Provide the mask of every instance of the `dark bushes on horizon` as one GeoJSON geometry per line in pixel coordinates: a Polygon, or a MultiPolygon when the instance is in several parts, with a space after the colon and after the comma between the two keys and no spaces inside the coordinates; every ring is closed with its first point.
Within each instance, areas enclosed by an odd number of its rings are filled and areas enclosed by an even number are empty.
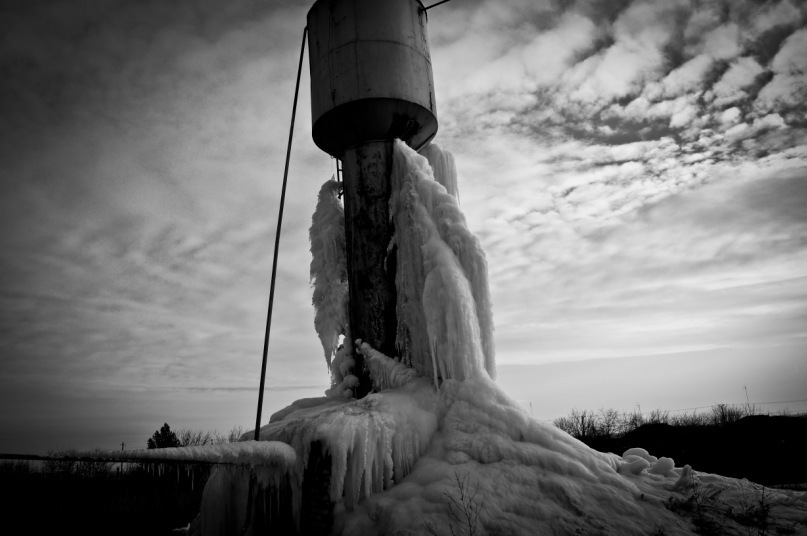
{"type": "Polygon", "coordinates": [[[807,415],[801,414],[792,415],[787,411],[774,414],[758,411],[758,407],[752,404],[737,405],[719,404],[705,412],[676,414],[658,410],[645,414],[639,409],[629,414],[603,409],[597,412],[575,410],[568,416],[555,420],[554,424],[595,450],[619,454],[632,447],[642,447],[655,456],[672,458],[677,466],[689,465],[699,471],[748,480],[768,486],[795,486],[807,482],[807,464],[802,454],[807,447],[807,415]]]}
{"type": "Polygon", "coordinates": [[[553,421],[554,425],[578,439],[609,439],[622,437],[644,425],[653,424],[662,424],[678,427],[696,427],[723,426],[753,415],[765,415],[770,414],[762,412],[753,404],[734,405],[724,404],[716,404],[709,412],[673,413],[662,410],[654,410],[649,413],[642,413],[640,407],[632,412],[620,412],[616,410],[602,408],[598,411],[594,411],[573,409],[568,416],[558,418],[553,421]]]}

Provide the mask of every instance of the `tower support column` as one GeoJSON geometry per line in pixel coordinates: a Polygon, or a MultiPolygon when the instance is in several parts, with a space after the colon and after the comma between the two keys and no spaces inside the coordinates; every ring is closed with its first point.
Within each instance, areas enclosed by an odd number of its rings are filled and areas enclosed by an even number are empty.
{"type": "MultiPolygon", "coordinates": [[[[350,326],[353,339],[360,338],[388,356],[396,355],[395,342],[397,326],[395,277],[396,269],[396,248],[389,248],[395,230],[389,216],[389,202],[391,187],[393,141],[368,141],[348,148],[343,157],[344,200],[348,279],[350,304],[349,308],[350,326]]],[[[369,375],[365,374],[363,359],[357,353],[354,372],[360,382],[356,395],[360,398],[369,393],[372,387],[369,375]]]]}

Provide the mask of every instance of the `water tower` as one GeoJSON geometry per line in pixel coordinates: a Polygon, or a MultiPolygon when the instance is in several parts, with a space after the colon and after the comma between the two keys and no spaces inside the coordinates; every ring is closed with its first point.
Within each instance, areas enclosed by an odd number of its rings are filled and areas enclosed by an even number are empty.
{"type": "MultiPolygon", "coordinates": [[[[426,31],[426,10],[420,0],[318,0],[307,14],[313,131],[313,139],[317,146],[342,162],[350,306],[350,322],[353,338],[361,338],[386,355],[395,355],[396,316],[395,275],[396,266],[395,249],[389,247],[394,231],[389,215],[390,182],[393,140],[398,137],[415,149],[422,147],[436,135],[437,124],[432,70],[426,31]]],[[[361,383],[357,395],[362,396],[370,390],[369,378],[362,376],[362,363],[357,361],[355,369],[361,383]]]]}

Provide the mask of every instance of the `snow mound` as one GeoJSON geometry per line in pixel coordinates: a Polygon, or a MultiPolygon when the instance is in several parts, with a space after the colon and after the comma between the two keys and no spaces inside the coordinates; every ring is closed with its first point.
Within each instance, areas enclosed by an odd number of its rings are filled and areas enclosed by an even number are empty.
{"type": "Polygon", "coordinates": [[[650,473],[665,476],[672,476],[674,467],[674,462],[672,458],[666,457],[661,457],[649,470],[650,473]]]}
{"type": "Polygon", "coordinates": [[[637,454],[628,454],[629,459],[595,451],[553,426],[533,420],[489,379],[484,376],[463,381],[445,380],[440,388],[439,429],[424,455],[418,459],[410,473],[394,487],[369,497],[355,508],[337,517],[335,534],[372,535],[429,532],[448,535],[459,527],[449,514],[448,501],[461,495],[461,481],[475,490],[479,513],[477,534],[564,534],[587,533],[638,535],[651,533],[662,522],[670,534],[688,534],[683,521],[665,508],[664,503],[682,470],[673,468],[668,477],[640,471],[624,473],[622,467],[638,459],[645,470],[651,463],[637,454]]]}
{"type": "Polygon", "coordinates": [[[639,448],[631,448],[624,452],[622,456],[624,463],[620,463],[620,472],[629,472],[634,474],[638,474],[645,469],[650,473],[666,476],[672,476],[672,471],[674,468],[674,461],[670,458],[664,457],[658,458],[649,454],[645,449],[639,448]]]}

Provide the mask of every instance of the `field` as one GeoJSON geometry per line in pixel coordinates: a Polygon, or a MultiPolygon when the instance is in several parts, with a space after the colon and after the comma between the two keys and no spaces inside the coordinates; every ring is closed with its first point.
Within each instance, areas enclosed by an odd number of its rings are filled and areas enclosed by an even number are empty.
{"type": "Polygon", "coordinates": [[[0,464],[0,512],[5,526],[16,528],[5,534],[62,534],[67,528],[79,530],[81,534],[149,535],[168,535],[176,528],[186,526],[198,512],[202,491],[211,469],[209,465],[173,464],[122,464],[106,462],[47,462],[7,461],[0,464]]]}

